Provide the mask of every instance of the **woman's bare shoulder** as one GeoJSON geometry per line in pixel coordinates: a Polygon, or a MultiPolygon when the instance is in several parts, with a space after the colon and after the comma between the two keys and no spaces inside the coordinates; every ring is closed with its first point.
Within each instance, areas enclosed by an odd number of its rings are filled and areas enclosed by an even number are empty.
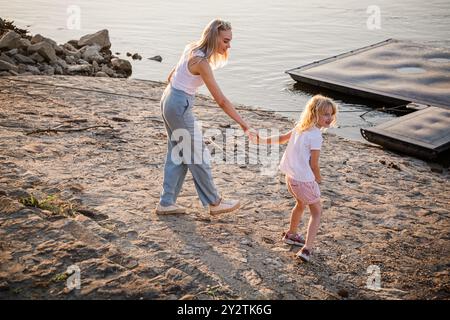
{"type": "Polygon", "coordinates": [[[209,64],[206,58],[198,56],[193,56],[195,57],[191,57],[188,61],[189,70],[193,73],[198,75],[199,73],[200,75],[200,71],[205,71],[209,69],[207,68],[210,68],[209,64]]]}

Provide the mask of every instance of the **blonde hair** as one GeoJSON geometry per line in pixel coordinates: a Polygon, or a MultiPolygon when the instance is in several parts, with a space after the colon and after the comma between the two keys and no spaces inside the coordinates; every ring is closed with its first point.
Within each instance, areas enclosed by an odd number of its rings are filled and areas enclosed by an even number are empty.
{"type": "Polygon", "coordinates": [[[333,127],[336,123],[336,118],[338,110],[337,105],[333,100],[327,97],[323,96],[319,94],[312,97],[308,102],[305,107],[295,128],[299,134],[306,131],[317,124],[319,120],[319,116],[323,114],[331,107],[333,118],[331,124],[333,127]]]}
{"type": "Polygon", "coordinates": [[[221,31],[226,31],[231,30],[231,25],[229,22],[219,19],[215,19],[210,21],[203,31],[202,36],[199,40],[188,45],[188,54],[189,58],[192,57],[194,52],[198,50],[202,51],[212,68],[215,69],[222,67],[227,64],[228,58],[228,51],[222,55],[217,52],[219,35],[221,31]]]}

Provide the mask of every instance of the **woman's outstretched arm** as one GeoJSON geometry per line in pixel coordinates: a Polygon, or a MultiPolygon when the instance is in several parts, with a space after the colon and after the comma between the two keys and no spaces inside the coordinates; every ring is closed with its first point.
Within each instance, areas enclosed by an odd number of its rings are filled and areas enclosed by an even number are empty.
{"type": "Polygon", "coordinates": [[[247,123],[239,114],[236,110],[233,105],[226,97],[222,92],[215,79],[211,68],[209,64],[206,59],[202,59],[197,63],[196,63],[190,67],[192,73],[198,73],[202,78],[204,82],[214,99],[217,103],[227,115],[240,125],[242,129],[246,132],[251,128],[247,123]]]}

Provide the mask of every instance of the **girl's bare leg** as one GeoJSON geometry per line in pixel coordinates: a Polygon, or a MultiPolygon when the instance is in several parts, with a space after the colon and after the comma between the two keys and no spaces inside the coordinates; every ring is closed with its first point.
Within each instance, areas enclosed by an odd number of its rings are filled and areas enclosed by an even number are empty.
{"type": "Polygon", "coordinates": [[[292,235],[297,233],[298,226],[300,222],[304,212],[305,206],[301,201],[297,200],[297,202],[294,208],[292,209],[291,213],[290,226],[289,231],[292,235]]]}
{"type": "Polygon", "coordinates": [[[314,243],[319,227],[322,210],[321,204],[322,203],[319,202],[309,205],[311,216],[309,221],[307,234],[306,237],[306,242],[304,247],[310,251],[313,247],[314,243]]]}

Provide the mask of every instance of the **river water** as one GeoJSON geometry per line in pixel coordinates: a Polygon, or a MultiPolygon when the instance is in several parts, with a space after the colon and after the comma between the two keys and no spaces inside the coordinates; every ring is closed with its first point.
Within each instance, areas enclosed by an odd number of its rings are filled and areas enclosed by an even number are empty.
{"type": "MultiPolygon", "coordinates": [[[[215,71],[217,81],[228,98],[235,103],[275,110],[297,119],[307,100],[321,89],[296,84],[284,71],[318,60],[390,38],[409,40],[435,46],[450,47],[450,0],[432,0],[428,1],[404,0],[397,1],[335,0],[284,0],[275,1],[261,0],[237,0],[219,1],[213,0],[173,1],[132,0],[127,2],[116,0],[78,0],[18,0],[10,1],[0,0],[0,17],[15,21],[17,26],[28,29],[33,35],[38,33],[62,43],[105,28],[109,30],[113,53],[119,52],[121,58],[126,58],[125,52],[138,53],[144,58],[140,61],[133,61],[133,78],[165,81],[168,73],[176,63],[185,44],[198,39],[204,26],[213,18],[220,17],[231,22],[233,29],[233,37],[229,63],[226,67],[215,71]],[[159,54],[164,59],[161,63],[146,59],[159,54]]],[[[381,123],[392,118],[390,114],[373,110],[381,106],[350,97],[326,92],[340,103],[339,128],[331,130],[346,138],[361,140],[359,128],[381,123]]],[[[207,94],[207,90],[203,87],[199,92],[207,94]]]]}

